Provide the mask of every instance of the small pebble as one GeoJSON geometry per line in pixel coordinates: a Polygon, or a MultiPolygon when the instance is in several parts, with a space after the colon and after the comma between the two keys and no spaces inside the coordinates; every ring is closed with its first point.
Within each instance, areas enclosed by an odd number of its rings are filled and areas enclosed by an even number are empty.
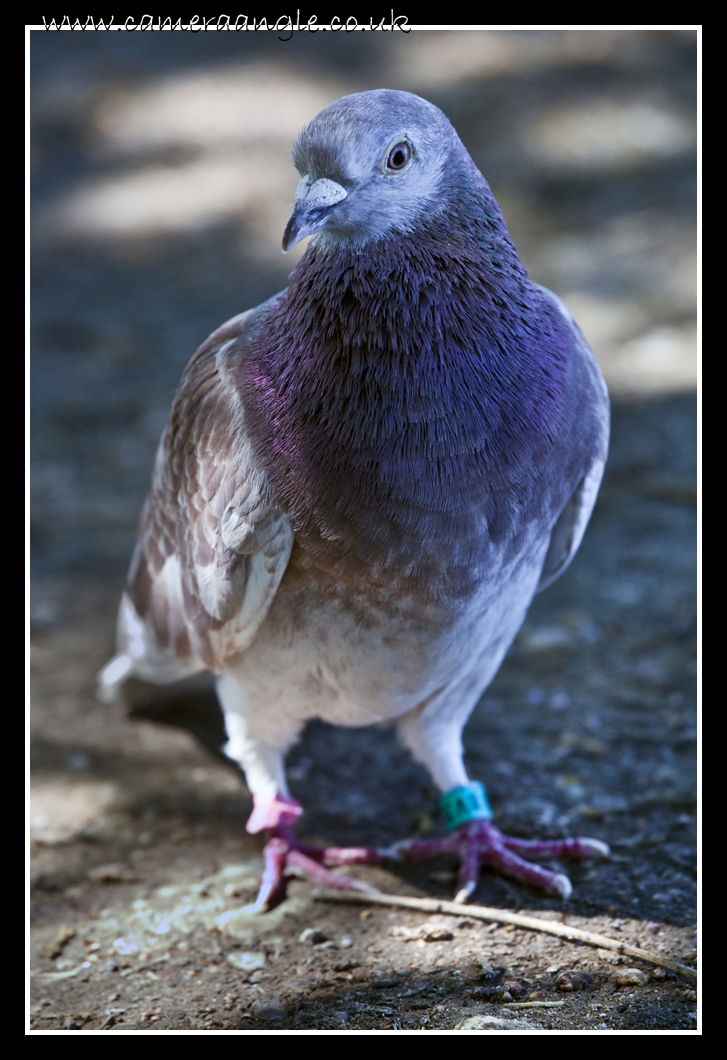
{"type": "Polygon", "coordinates": [[[560,990],[567,992],[578,990],[588,990],[592,986],[593,977],[588,973],[575,970],[561,973],[556,980],[556,984],[560,990]]]}
{"type": "Polygon", "coordinates": [[[428,942],[447,941],[453,940],[454,936],[452,932],[444,928],[435,927],[433,928],[425,929],[425,933],[423,935],[424,940],[428,942]]]}
{"type": "Polygon", "coordinates": [[[266,962],[266,958],[264,953],[234,951],[227,954],[227,960],[229,964],[238,969],[244,971],[251,971],[262,968],[266,962]]]}
{"type": "Polygon", "coordinates": [[[532,1029],[536,1026],[524,1020],[517,1020],[510,1018],[504,1019],[504,1018],[486,1015],[473,1016],[458,1024],[453,1028],[456,1030],[493,1030],[497,1029],[508,1030],[532,1029]]]}
{"type": "Polygon", "coordinates": [[[117,953],[124,956],[140,953],[140,944],[135,938],[130,936],[131,937],[115,939],[113,946],[117,953]]]}
{"type": "Polygon", "coordinates": [[[636,968],[620,968],[612,973],[613,979],[621,985],[628,985],[645,986],[649,981],[649,977],[643,970],[636,968]]]}
{"type": "Polygon", "coordinates": [[[623,964],[623,957],[614,951],[606,949],[598,949],[597,952],[598,956],[603,960],[615,965],[619,965],[623,964]]]}
{"type": "Polygon", "coordinates": [[[306,928],[300,935],[298,939],[299,943],[307,943],[310,945],[318,945],[327,941],[327,935],[318,929],[312,928],[306,928]]]}

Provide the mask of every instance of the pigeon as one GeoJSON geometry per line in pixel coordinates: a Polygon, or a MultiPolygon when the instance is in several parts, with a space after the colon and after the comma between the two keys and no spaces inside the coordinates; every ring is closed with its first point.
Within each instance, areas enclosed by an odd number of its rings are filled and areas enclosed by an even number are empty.
{"type": "Polygon", "coordinates": [[[518,256],[493,193],[442,110],[412,93],[382,89],[345,96],[321,111],[300,133],[291,156],[300,176],[282,250],[312,236],[284,291],[223,324],[200,347],[184,372],[162,437],[118,619],[116,654],[99,675],[100,695],[111,700],[129,676],[162,685],[212,670],[228,736],[224,754],[243,770],[254,801],[247,831],[268,832],[262,882],[255,908],[271,907],[283,896],[286,875],[303,872],[323,886],[365,888],[367,884],[332,871],[335,866],[454,854],[460,861],[456,900],[469,898],[485,865],[557,897],[571,894],[570,880],[530,860],[608,854],[598,839],[524,840],[507,836],[494,826],[485,787],[465,772],[461,732],[520,628],[533,597],[563,572],[578,549],[595,502],[607,455],[609,415],[608,393],[595,359],[564,303],[553,293],[531,281],[518,256]],[[353,727],[395,722],[399,737],[437,785],[448,833],[444,838],[401,841],[387,848],[317,848],[299,841],[292,827],[302,811],[286,784],[284,757],[310,718],[353,727]]]}

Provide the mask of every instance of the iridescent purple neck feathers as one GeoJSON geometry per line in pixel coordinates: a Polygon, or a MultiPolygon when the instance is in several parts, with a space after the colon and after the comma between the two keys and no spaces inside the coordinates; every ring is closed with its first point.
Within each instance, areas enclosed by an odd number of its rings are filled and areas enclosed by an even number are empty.
{"type": "MultiPolygon", "coordinates": [[[[369,563],[376,557],[402,570],[431,561],[430,551],[452,541],[451,565],[462,572],[482,562],[485,551],[507,540],[515,548],[519,530],[543,504],[540,472],[547,463],[550,481],[559,481],[568,449],[569,397],[573,337],[557,309],[531,284],[516,255],[499,214],[485,213],[480,203],[481,228],[472,232],[446,218],[448,237],[433,228],[416,238],[402,236],[358,250],[345,248],[323,251],[312,245],[291,277],[291,286],[260,319],[261,342],[252,341],[243,388],[248,421],[258,454],[293,518],[297,542],[326,562],[354,554],[369,563]]],[[[555,508],[575,483],[563,482],[552,502],[555,508]]]]}

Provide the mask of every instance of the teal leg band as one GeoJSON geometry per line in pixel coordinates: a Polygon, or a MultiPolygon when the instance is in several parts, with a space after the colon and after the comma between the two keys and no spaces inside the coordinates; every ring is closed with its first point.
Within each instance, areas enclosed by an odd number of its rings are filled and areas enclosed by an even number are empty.
{"type": "Polygon", "coordinates": [[[483,819],[491,819],[493,815],[488,802],[484,786],[479,782],[473,782],[468,785],[451,790],[440,797],[439,804],[445,819],[448,830],[452,831],[460,825],[472,820],[483,819]]]}

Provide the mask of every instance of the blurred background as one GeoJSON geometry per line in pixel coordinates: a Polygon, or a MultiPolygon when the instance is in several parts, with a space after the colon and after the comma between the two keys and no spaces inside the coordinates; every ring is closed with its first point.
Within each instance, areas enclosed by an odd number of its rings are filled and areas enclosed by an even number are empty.
{"type": "MultiPolygon", "coordinates": [[[[613,443],[606,481],[582,550],[568,574],[536,602],[524,630],[466,733],[470,767],[484,778],[511,826],[525,834],[570,828],[585,815],[590,833],[631,842],[628,866],[613,863],[575,893],[584,904],[614,901],[632,914],[691,920],[694,894],[694,568],[696,456],[696,34],[690,31],[440,32],[299,35],[284,43],[272,34],[108,33],[31,33],[31,632],[33,660],[33,826],[42,909],[52,918],[87,885],[87,859],[123,858],[154,838],[203,843],[229,814],[229,836],[240,836],[247,807],[239,784],[183,734],[148,721],[131,723],[123,707],[102,708],[94,700],[94,675],[112,651],[115,614],[157,445],[181,371],[195,349],[219,323],[281,290],[303,246],[284,257],[279,248],[297,180],[288,152],[300,127],[336,97],[383,86],[419,93],[444,110],[496,194],[525,267],[567,302],[602,365],[613,399],[613,443]]],[[[313,725],[291,758],[294,791],[309,807],[307,830],[341,842],[383,841],[437,822],[436,794],[387,733],[333,734],[313,725]],[[381,785],[380,776],[395,765],[402,784],[381,785]]],[[[537,898],[488,876],[480,899],[538,902],[537,898]]]]}

